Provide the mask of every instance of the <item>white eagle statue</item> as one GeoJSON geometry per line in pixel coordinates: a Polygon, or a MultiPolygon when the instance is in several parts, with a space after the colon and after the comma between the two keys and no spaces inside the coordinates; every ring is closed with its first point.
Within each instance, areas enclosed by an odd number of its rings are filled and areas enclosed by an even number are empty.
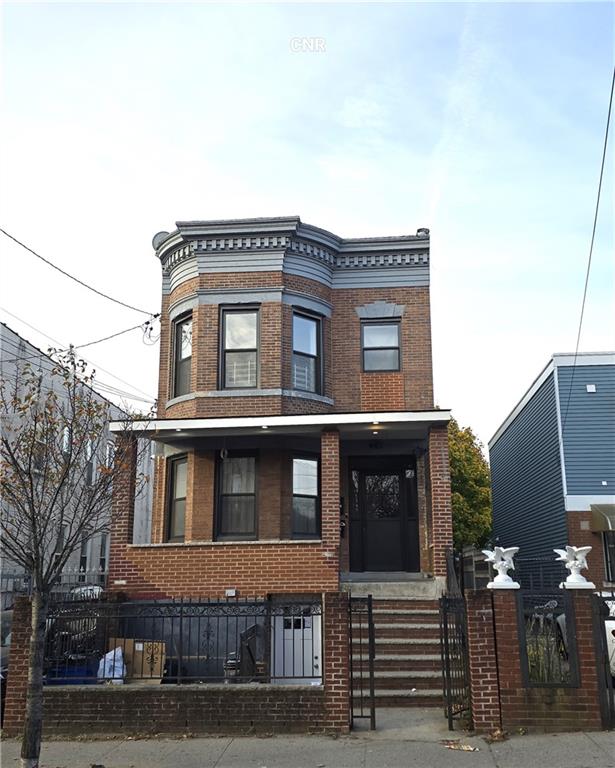
{"type": "Polygon", "coordinates": [[[563,562],[567,570],[570,572],[564,583],[560,584],[560,588],[579,588],[592,589],[596,586],[587,580],[580,572],[583,569],[588,569],[587,556],[592,549],[592,546],[580,547],[567,545],[565,549],[555,549],[553,550],[558,556],[555,561],[563,562]]]}
{"type": "Polygon", "coordinates": [[[519,584],[513,581],[506,571],[510,570],[514,570],[514,563],[513,558],[519,552],[519,547],[513,547],[505,548],[497,546],[492,550],[483,550],[486,562],[491,563],[497,572],[495,579],[487,585],[488,588],[519,589],[519,584]]]}

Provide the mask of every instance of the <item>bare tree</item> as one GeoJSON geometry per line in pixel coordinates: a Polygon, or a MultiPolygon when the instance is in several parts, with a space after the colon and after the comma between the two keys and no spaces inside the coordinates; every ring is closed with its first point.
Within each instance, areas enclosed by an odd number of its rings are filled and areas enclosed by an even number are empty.
{"type": "MultiPolygon", "coordinates": [[[[45,376],[28,363],[23,364],[15,381],[0,382],[0,417],[1,421],[0,454],[0,550],[3,556],[22,566],[31,579],[32,603],[31,634],[24,732],[21,753],[22,768],[36,768],[39,762],[43,717],[43,680],[45,632],[50,597],[70,556],[80,548],[82,540],[110,530],[113,521],[112,492],[114,478],[134,459],[134,443],[119,441],[116,448],[108,439],[107,427],[114,414],[113,406],[93,390],[94,375],[72,350],[56,354],[50,375],[45,376]]],[[[148,482],[142,474],[137,483],[148,482]]]]}

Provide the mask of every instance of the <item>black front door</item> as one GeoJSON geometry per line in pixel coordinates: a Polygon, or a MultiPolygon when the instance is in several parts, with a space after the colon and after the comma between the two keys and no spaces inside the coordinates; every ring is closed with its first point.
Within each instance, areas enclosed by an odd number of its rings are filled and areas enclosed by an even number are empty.
{"type": "Polygon", "coordinates": [[[350,571],[419,571],[418,522],[418,512],[416,500],[416,473],[414,463],[401,465],[393,462],[388,465],[374,466],[354,466],[351,471],[350,571]]]}

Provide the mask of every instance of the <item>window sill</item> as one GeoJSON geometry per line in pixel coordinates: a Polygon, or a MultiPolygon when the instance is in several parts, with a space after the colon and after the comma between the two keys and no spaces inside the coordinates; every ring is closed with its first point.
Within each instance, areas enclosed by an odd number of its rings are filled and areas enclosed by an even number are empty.
{"type": "Polygon", "coordinates": [[[292,397],[321,402],[328,405],[335,405],[333,399],[320,394],[305,391],[290,389],[273,388],[269,389],[249,388],[231,388],[227,389],[204,391],[198,391],[172,398],[167,401],[165,407],[168,408],[176,404],[200,398],[225,397],[268,397],[277,396],[292,397]]]}
{"type": "Polygon", "coordinates": [[[142,544],[130,544],[129,547],[135,549],[160,548],[171,547],[212,546],[216,547],[235,546],[257,546],[300,545],[322,545],[322,539],[308,538],[310,539],[281,539],[259,540],[227,540],[223,541],[197,540],[185,542],[169,542],[142,544]]]}

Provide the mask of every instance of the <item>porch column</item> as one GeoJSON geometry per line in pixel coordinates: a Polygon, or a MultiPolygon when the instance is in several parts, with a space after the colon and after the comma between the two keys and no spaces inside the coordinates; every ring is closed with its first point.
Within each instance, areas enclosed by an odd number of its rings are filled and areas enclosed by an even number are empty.
{"type": "Polygon", "coordinates": [[[448,425],[438,425],[431,426],[429,437],[429,470],[432,529],[431,533],[433,552],[433,575],[446,577],[446,552],[453,546],[452,515],[449,456],[448,447],[448,425]]]}
{"type": "Polygon", "coordinates": [[[113,481],[109,567],[109,588],[113,589],[114,580],[125,580],[127,567],[125,555],[127,545],[132,544],[133,538],[136,481],[137,441],[132,434],[122,434],[117,437],[115,452],[115,473],[113,481]]]}
{"type": "Polygon", "coordinates": [[[339,580],[340,526],[340,458],[339,433],[334,430],[326,430],[321,433],[321,537],[326,550],[325,556],[330,559],[331,566],[335,568],[339,580]]]}

